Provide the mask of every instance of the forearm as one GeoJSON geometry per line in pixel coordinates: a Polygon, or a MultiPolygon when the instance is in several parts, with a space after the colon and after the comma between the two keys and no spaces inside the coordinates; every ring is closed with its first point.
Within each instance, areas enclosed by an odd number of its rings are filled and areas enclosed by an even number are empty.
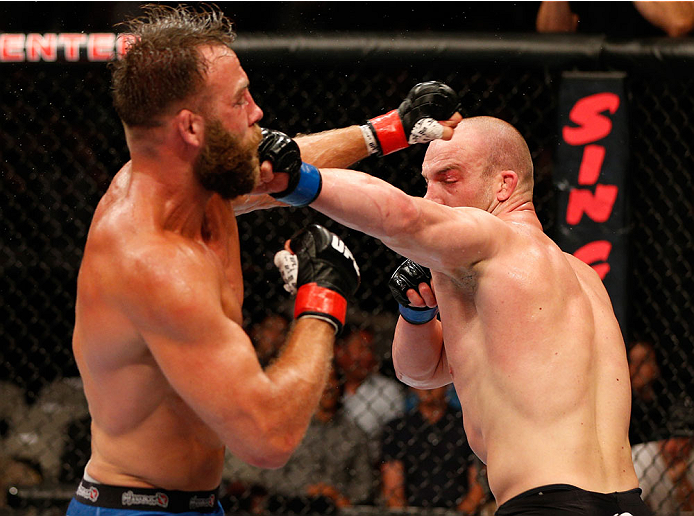
{"type": "Polygon", "coordinates": [[[565,1],[542,1],[536,19],[536,30],[541,33],[552,32],[575,32],[577,28],[578,17],[570,10],[569,2],[565,1]]]}
{"type": "Polygon", "coordinates": [[[368,120],[363,126],[352,126],[345,128],[297,138],[304,161],[318,167],[345,168],[372,154],[385,155],[405,148],[414,143],[424,143],[438,138],[451,139],[454,128],[462,118],[458,111],[459,99],[456,93],[447,85],[434,81],[416,84],[398,108],[368,120]]]}
{"type": "MultiPolygon", "coordinates": [[[[369,155],[361,130],[357,125],[310,135],[299,136],[292,141],[285,134],[275,131],[268,132],[260,148],[261,163],[258,183],[251,195],[239,196],[230,202],[236,216],[258,210],[296,205],[293,201],[283,197],[283,203],[268,193],[285,191],[291,179],[282,173],[279,178],[275,177],[272,163],[279,159],[287,159],[287,155],[315,167],[347,167],[369,155]],[[297,145],[301,156],[292,154],[297,145]]],[[[306,187],[300,178],[293,188],[301,190],[306,187]]],[[[320,186],[319,181],[309,188],[316,188],[320,186]]]]}
{"type": "Polygon", "coordinates": [[[293,236],[286,249],[277,253],[274,260],[288,289],[296,294],[294,305],[295,323],[277,360],[262,372],[260,384],[250,396],[256,411],[267,419],[260,418],[266,430],[252,435],[258,441],[274,440],[269,446],[279,452],[280,461],[275,467],[282,465],[300,443],[324,389],[329,372],[335,337],[344,326],[347,307],[347,298],[353,296],[359,284],[358,266],[347,246],[338,236],[317,224],[311,224],[293,236]]]}
{"type": "Polygon", "coordinates": [[[335,336],[335,328],[325,321],[310,317],[302,317],[294,322],[285,345],[282,349],[278,358],[264,371],[275,387],[276,395],[284,397],[286,394],[288,403],[297,405],[296,413],[302,421],[312,414],[322,391],[322,387],[325,383],[333,354],[333,347],[335,336]]]}
{"type": "Polygon", "coordinates": [[[387,508],[402,508],[407,506],[407,502],[405,494],[405,477],[404,466],[401,461],[387,461],[381,465],[381,483],[382,495],[387,508]]]}
{"type": "Polygon", "coordinates": [[[393,341],[392,353],[393,363],[397,377],[404,383],[416,388],[432,389],[451,383],[452,379],[449,370],[443,342],[441,323],[436,319],[424,324],[418,325],[410,324],[400,317],[397,324],[393,341]]]}
{"type": "Polygon", "coordinates": [[[458,506],[458,510],[466,514],[476,514],[483,502],[484,498],[484,490],[478,479],[478,470],[476,466],[472,465],[468,467],[467,475],[468,479],[468,491],[465,497],[461,501],[458,506]]]}
{"type": "Polygon", "coordinates": [[[287,205],[266,194],[252,195],[249,194],[237,197],[230,202],[236,216],[237,216],[259,210],[281,207],[286,207],[287,205]]]}
{"type": "Polygon", "coordinates": [[[272,173],[264,175],[261,165],[261,184],[253,193],[275,193],[277,198],[290,205],[302,207],[313,203],[320,191],[321,183],[317,168],[345,168],[371,155],[383,156],[406,148],[411,145],[425,143],[438,139],[448,140],[452,138],[454,129],[462,119],[459,109],[458,95],[448,86],[435,80],[414,85],[398,108],[371,119],[361,126],[356,125],[311,135],[299,135],[293,140],[283,133],[263,128],[263,137],[259,149],[261,161],[268,161],[277,166],[277,173],[287,172],[288,178],[275,178],[272,173]]]}
{"type": "Polygon", "coordinates": [[[680,480],[675,482],[675,497],[681,505],[681,510],[691,511],[694,510],[694,487],[687,477],[686,474],[688,468],[685,464],[685,473],[680,480]]]}
{"type": "Polygon", "coordinates": [[[301,150],[302,161],[309,163],[317,167],[325,167],[346,168],[367,157],[369,153],[360,128],[355,125],[349,127],[308,135],[298,135],[295,139],[301,150]]]}
{"type": "Polygon", "coordinates": [[[661,29],[671,37],[683,36],[689,33],[694,27],[694,2],[688,1],[635,1],[634,5],[641,15],[652,24],[661,29]]]}
{"type": "Polygon", "coordinates": [[[307,317],[303,317],[295,322],[294,326],[280,355],[265,371],[271,393],[270,400],[271,405],[263,407],[270,413],[272,425],[267,434],[268,439],[275,439],[274,445],[284,457],[279,459],[281,463],[270,467],[281,466],[300,443],[310,422],[311,417],[316,408],[326,382],[332,357],[335,331],[334,327],[324,321],[307,317]]]}
{"type": "Polygon", "coordinates": [[[415,247],[415,243],[408,239],[408,235],[417,230],[417,222],[419,218],[419,209],[417,202],[423,199],[410,197],[400,190],[380,179],[357,171],[334,169],[321,169],[323,185],[320,195],[310,206],[343,225],[365,233],[382,241],[386,245],[397,252],[403,254],[402,242],[409,242],[409,247],[415,247]]]}

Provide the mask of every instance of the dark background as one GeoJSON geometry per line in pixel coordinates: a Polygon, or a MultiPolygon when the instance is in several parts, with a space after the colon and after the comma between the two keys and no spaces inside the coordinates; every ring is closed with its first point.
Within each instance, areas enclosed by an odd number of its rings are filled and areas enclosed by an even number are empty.
{"type": "MultiPolygon", "coordinates": [[[[626,71],[625,89],[629,105],[629,175],[630,204],[628,279],[629,322],[625,340],[645,339],[655,343],[660,369],[656,417],[637,423],[639,441],[672,435],[670,411],[694,385],[693,333],[694,193],[694,84],[691,40],[682,42],[686,51],[681,59],[669,60],[678,51],[673,41],[656,41],[651,54],[642,50],[652,43],[627,39],[628,48],[639,52],[593,56],[595,40],[586,37],[543,38],[533,32],[538,2],[232,2],[219,5],[236,23],[240,44],[245,36],[379,36],[414,40],[436,34],[443,45],[475,36],[478,45],[470,51],[444,54],[429,42],[416,60],[410,54],[378,49],[356,60],[334,49],[299,54],[283,51],[274,59],[247,46],[239,55],[251,81],[253,96],[266,114],[261,124],[293,134],[353,125],[397,106],[413,85],[424,80],[444,80],[460,94],[464,116],[493,115],[514,124],[528,141],[536,169],[535,202],[540,220],[551,237],[557,228],[554,162],[557,146],[557,98],[563,70],[626,71]],[[507,44],[496,55],[488,49],[510,32],[520,34],[518,49],[507,44]],[[531,56],[536,48],[545,48],[547,60],[531,56]],[[567,57],[567,47],[584,59],[567,57]]],[[[0,379],[22,387],[30,404],[49,390],[52,382],[77,374],[71,350],[75,281],[92,212],[114,174],[128,158],[122,128],[111,105],[109,74],[105,63],[0,63],[0,339],[0,379]]],[[[319,222],[339,233],[348,243],[361,267],[364,280],[351,307],[350,322],[356,326],[376,325],[385,372],[396,309],[386,281],[402,259],[374,239],[342,227],[308,209],[286,209],[239,216],[245,286],[244,323],[248,327],[268,313],[287,310],[291,302],[272,263],[272,255],[295,230],[309,222],[319,222]]],[[[0,2],[0,32],[119,32],[112,25],[139,12],[140,3],[126,2],[0,2]]],[[[584,2],[583,32],[616,38],[652,36],[654,31],[637,24],[615,22],[633,16],[631,2],[584,2]]],[[[425,189],[419,173],[424,151],[423,145],[383,158],[368,158],[355,167],[385,179],[413,195],[422,195],[425,189]]],[[[686,417],[678,419],[681,431],[693,429],[686,417]]],[[[80,434],[88,434],[88,424],[78,421],[80,434]]]]}
{"type": "MultiPolygon", "coordinates": [[[[383,30],[405,33],[412,31],[440,32],[475,31],[493,32],[498,31],[533,31],[539,2],[272,2],[247,1],[243,2],[221,2],[217,4],[235,23],[239,34],[250,33],[293,33],[307,36],[319,32],[378,31],[383,30]]],[[[0,3],[0,32],[84,32],[107,31],[127,17],[141,13],[140,2],[4,2],[0,3]]],[[[176,6],[179,2],[161,2],[176,6]]]]}

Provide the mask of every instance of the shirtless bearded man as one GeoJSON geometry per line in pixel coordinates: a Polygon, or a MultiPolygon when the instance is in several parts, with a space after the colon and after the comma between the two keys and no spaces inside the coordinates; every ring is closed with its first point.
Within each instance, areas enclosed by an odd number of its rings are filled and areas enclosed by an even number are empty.
{"type": "MultiPolygon", "coordinates": [[[[297,289],[296,320],[278,358],[264,370],[242,325],[243,285],[236,214],[283,203],[301,204],[305,183],[274,191],[277,198],[247,194],[265,192],[275,170],[283,170],[276,151],[291,139],[257,127],[263,113],[250,95],[248,78],[231,46],[234,36],[230,22],[216,9],[156,6],[148,6],[145,17],[132,21],[128,29],[138,37],[123,59],[114,64],[114,104],[123,123],[131,159],[117,174],[96,209],[87,240],[78,279],[73,347],[92,417],[92,453],[83,479],[67,512],[71,516],[89,516],[105,510],[134,511],[217,513],[223,511],[216,498],[226,447],[239,458],[258,467],[282,467],[302,439],[327,379],[335,335],[344,323],[346,300],[357,289],[359,269],[342,240],[323,228],[311,226],[293,238],[288,252],[299,272],[290,282],[297,289]]],[[[408,99],[403,108],[383,121],[374,119],[367,129],[354,126],[300,138],[299,147],[305,160],[319,166],[348,166],[374,152],[387,153],[428,138],[450,138],[456,121],[440,124],[431,119],[431,93],[444,87],[431,84],[408,99]],[[377,136],[399,124],[403,116],[408,128],[380,144],[377,136]]],[[[316,170],[308,167],[306,173],[315,178],[316,170]]]]}

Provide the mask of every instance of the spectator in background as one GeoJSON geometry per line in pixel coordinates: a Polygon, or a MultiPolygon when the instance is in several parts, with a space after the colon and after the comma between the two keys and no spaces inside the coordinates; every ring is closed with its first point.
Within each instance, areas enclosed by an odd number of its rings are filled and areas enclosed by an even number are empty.
{"type": "Polygon", "coordinates": [[[643,493],[642,497],[652,510],[659,514],[677,514],[681,511],[694,511],[694,454],[692,450],[693,439],[691,432],[688,437],[676,436],[664,440],[638,444],[631,448],[635,467],[643,493]]]}
{"type": "Polygon", "coordinates": [[[632,390],[632,418],[629,438],[632,443],[632,456],[640,487],[643,491],[642,497],[652,510],[665,514],[694,510],[694,455],[692,451],[692,437],[694,433],[694,403],[685,392],[673,403],[665,403],[665,397],[657,395],[661,371],[654,346],[648,341],[640,340],[633,343],[628,350],[629,367],[632,390]]]}
{"type": "Polygon", "coordinates": [[[263,368],[267,367],[274,358],[278,356],[287,336],[289,327],[289,320],[284,316],[279,313],[270,313],[261,322],[251,328],[249,333],[256,350],[260,364],[263,368]]]}
{"type": "Polygon", "coordinates": [[[0,509],[6,508],[8,504],[7,496],[9,487],[13,486],[30,487],[35,486],[43,482],[43,477],[39,463],[27,459],[7,456],[0,452],[0,509]]]}
{"type": "MultiPolygon", "coordinates": [[[[11,456],[24,459],[26,463],[35,463],[40,465],[42,480],[48,483],[55,484],[64,476],[67,468],[73,468],[75,464],[65,464],[62,459],[65,449],[70,443],[67,430],[71,423],[88,416],[88,405],[82,389],[82,383],[80,377],[67,377],[56,380],[45,387],[39,394],[37,401],[27,409],[13,432],[3,443],[3,451],[11,456]]],[[[77,474],[81,476],[82,470],[77,474]]]]}
{"type": "Polygon", "coordinates": [[[663,384],[659,381],[661,375],[654,346],[648,341],[640,340],[631,344],[628,351],[628,357],[632,394],[632,407],[629,437],[632,445],[643,442],[659,439],[663,434],[662,429],[667,407],[663,406],[664,400],[658,393],[663,384]]]}
{"type": "Polygon", "coordinates": [[[664,462],[666,467],[665,471],[668,478],[673,485],[673,489],[669,492],[678,505],[677,510],[682,511],[694,511],[694,457],[693,448],[694,438],[691,434],[689,437],[675,437],[667,439],[661,443],[660,449],[661,453],[661,457],[664,462]]]}
{"type": "Polygon", "coordinates": [[[4,381],[0,381],[0,443],[6,439],[14,430],[25,415],[27,408],[24,391],[18,386],[13,383],[4,381]]]}
{"type": "Polygon", "coordinates": [[[451,407],[446,396],[447,386],[428,390],[412,389],[420,399],[418,405],[403,416],[388,422],[383,435],[383,462],[381,467],[382,495],[388,508],[421,507],[441,507],[458,510],[466,514],[475,514],[481,507],[485,499],[484,490],[479,480],[479,470],[462,425],[462,414],[451,407]]]}
{"type": "Polygon", "coordinates": [[[12,383],[2,381],[0,385],[0,508],[6,507],[7,488],[11,485],[29,486],[38,484],[43,480],[40,466],[22,457],[24,450],[20,449],[9,450],[8,443],[16,440],[17,432],[28,411],[23,389],[12,383]]]}
{"type": "Polygon", "coordinates": [[[694,1],[645,1],[623,2],[588,2],[542,1],[536,19],[536,30],[541,33],[559,32],[600,33],[610,36],[625,37],[642,37],[661,36],[680,37],[689,34],[694,28],[694,1]]]}
{"type": "Polygon", "coordinates": [[[88,426],[81,429],[85,443],[74,443],[69,431],[81,418],[88,417],[87,403],[83,393],[80,377],[67,377],[55,380],[41,390],[35,403],[27,405],[24,398],[24,392],[16,386],[2,384],[0,388],[0,417],[4,422],[5,431],[0,442],[0,507],[6,506],[7,489],[10,485],[29,487],[44,484],[55,486],[69,475],[81,477],[86,460],[84,456],[81,462],[66,459],[65,450],[73,446],[89,449],[88,426]]]}
{"type": "Polygon", "coordinates": [[[383,426],[390,420],[402,414],[405,406],[405,389],[400,383],[379,373],[379,362],[374,351],[374,333],[369,329],[359,329],[353,328],[345,332],[344,336],[337,341],[335,353],[336,361],[340,374],[344,380],[344,390],[343,403],[345,412],[348,418],[353,421],[377,444],[383,426]]]}

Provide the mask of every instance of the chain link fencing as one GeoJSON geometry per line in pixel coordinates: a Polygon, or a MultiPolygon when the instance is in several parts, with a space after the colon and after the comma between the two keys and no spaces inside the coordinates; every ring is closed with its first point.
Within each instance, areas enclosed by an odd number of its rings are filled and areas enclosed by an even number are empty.
{"type": "MultiPolygon", "coordinates": [[[[691,44],[674,53],[667,42],[635,52],[618,48],[594,54],[595,37],[548,40],[540,37],[506,42],[480,36],[462,41],[413,39],[401,48],[391,46],[388,38],[288,41],[257,39],[239,40],[238,52],[250,79],[252,93],[265,114],[261,124],[294,135],[353,125],[396,107],[415,83],[427,80],[445,81],[461,95],[463,116],[492,115],[512,123],[528,141],[536,169],[535,203],[541,222],[550,237],[557,226],[553,158],[557,143],[557,95],[563,70],[626,70],[631,129],[629,185],[631,189],[629,326],[625,341],[651,343],[657,366],[650,366],[645,398],[635,397],[631,434],[645,492],[659,515],[694,509],[679,499],[694,471],[690,450],[683,475],[673,476],[671,446],[692,444],[694,365],[693,343],[694,155],[694,80],[687,65],[694,56],[691,44]]],[[[123,132],[111,104],[109,74],[104,64],[3,64],[0,91],[0,204],[2,227],[0,251],[3,344],[0,353],[0,430],[2,437],[3,502],[21,511],[62,512],[89,457],[89,417],[71,350],[76,277],[91,217],[111,178],[128,158],[123,132]]],[[[324,225],[346,240],[362,270],[362,283],[349,312],[350,327],[339,346],[339,407],[330,424],[313,423],[298,453],[284,469],[268,472],[249,467],[228,456],[223,487],[225,508],[229,513],[364,513],[388,505],[392,494],[383,489],[394,474],[405,477],[405,503],[427,508],[429,514],[455,512],[471,490],[480,488],[479,514],[494,510],[482,466],[447,417],[435,426],[417,417],[418,395],[395,381],[389,349],[398,310],[386,282],[403,259],[374,239],[305,208],[251,213],[238,217],[245,287],[244,324],[256,343],[281,336],[286,322],[272,321],[271,314],[290,315],[291,303],[271,259],[296,230],[313,221],[324,225]],[[373,373],[364,383],[352,369],[366,356],[373,360],[373,373]]],[[[420,146],[382,158],[369,158],[354,166],[416,196],[426,191],[420,172],[425,149],[420,146]]],[[[451,418],[460,422],[460,409],[453,391],[445,394],[451,418]]]]}

